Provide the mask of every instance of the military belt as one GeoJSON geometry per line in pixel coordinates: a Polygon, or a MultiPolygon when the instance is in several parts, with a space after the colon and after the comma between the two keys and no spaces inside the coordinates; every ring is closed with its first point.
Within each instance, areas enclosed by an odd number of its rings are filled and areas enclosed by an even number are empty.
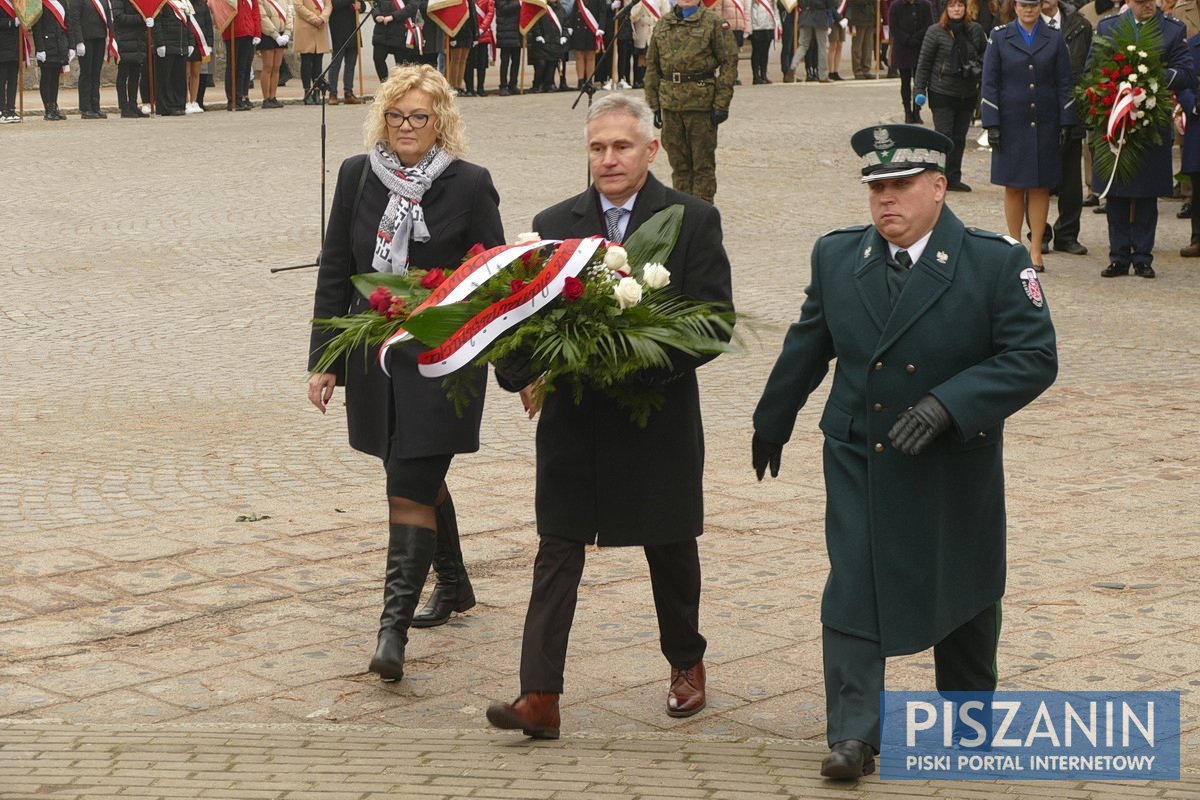
{"type": "Polygon", "coordinates": [[[715,79],[715,71],[687,73],[675,72],[669,73],[669,78],[670,82],[678,84],[679,83],[700,82],[715,79]]]}

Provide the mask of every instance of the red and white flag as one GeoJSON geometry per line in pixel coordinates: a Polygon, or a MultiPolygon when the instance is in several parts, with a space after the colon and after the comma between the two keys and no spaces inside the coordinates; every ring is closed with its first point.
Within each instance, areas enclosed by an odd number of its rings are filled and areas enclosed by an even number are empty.
{"type": "MultiPolygon", "coordinates": [[[[521,0],[520,4],[519,23],[519,32],[524,35],[532,28],[543,14],[549,13],[546,0],[521,0]]],[[[578,3],[583,0],[577,0],[578,3]]]]}
{"type": "Polygon", "coordinates": [[[426,15],[431,19],[451,38],[455,37],[470,18],[470,6],[468,0],[429,0],[426,15]]]}

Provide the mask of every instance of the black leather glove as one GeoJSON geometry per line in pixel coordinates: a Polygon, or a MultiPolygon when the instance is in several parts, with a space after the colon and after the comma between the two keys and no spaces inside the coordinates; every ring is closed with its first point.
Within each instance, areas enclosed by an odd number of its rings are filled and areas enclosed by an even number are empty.
{"type": "Polygon", "coordinates": [[[752,463],[759,481],[763,479],[765,473],[769,465],[771,477],[777,477],[779,470],[783,445],[770,442],[763,439],[755,432],[752,439],[752,463]]]}
{"type": "Polygon", "coordinates": [[[933,396],[927,395],[919,400],[917,404],[899,415],[897,420],[888,433],[889,438],[895,448],[906,455],[914,456],[919,454],[937,437],[950,428],[951,418],[944,406],[933,396]]]}
{"type": "Polygon", "coordinates": [[[711,113],[714,126],[718,126],[729,118],[729,114],[728,109],[713,108],[711,113]]]}
{"type": "Polygon", "coordinates": [[[660,110],[653,111],[653,124],[656,129],[661,129],[663,125],[662,114],[660,110]]]}
{"type": "Polygon", "coordinates": [[[1001,145],[1001,136],[999,127],[990,127],[986,129],[987,135],[988,146],[993,149],[999,150],[1001,145]]]}
{"type": "Polygon", "coordinates": [[[492,362],[499,382],[502,388],[515,392],[520,390],[534,381],[540,373],[532,368],[527,356],[515,354],[499,358],[492,362]]]}

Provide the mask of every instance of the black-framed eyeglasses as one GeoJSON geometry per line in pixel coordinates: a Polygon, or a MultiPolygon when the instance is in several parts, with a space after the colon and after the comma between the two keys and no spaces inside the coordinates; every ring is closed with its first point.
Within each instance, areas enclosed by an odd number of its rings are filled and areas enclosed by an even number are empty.
{"type": "Polygon", "coordinates": [[[426,113],[416,113],[408,115],[393,111],[387,111],[383,114],[386,124],[390,127],[399,129],[406,121],[412,129],[420,129],[426,127],[430,120],[431,115],[426,113]]]}

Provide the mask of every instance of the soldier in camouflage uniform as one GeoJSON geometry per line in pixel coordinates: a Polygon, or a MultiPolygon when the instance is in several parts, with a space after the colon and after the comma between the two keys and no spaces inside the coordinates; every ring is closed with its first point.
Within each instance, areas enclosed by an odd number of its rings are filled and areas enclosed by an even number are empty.
{"type": "Polygon", "coordinates": [[[732,33],[727,29],[719,12],[700,7],[699,0],[680,0],[671,12],[663,15],[652,32],[648,48],[645,81],[646,99],[655,116],[655,124],[662,128],[662,143],[669,157],[674,188],[712,203],[716,190],[715,153],[717,142],[717,126],[727,118],[736,76],[737,50],[732,33]]]}

